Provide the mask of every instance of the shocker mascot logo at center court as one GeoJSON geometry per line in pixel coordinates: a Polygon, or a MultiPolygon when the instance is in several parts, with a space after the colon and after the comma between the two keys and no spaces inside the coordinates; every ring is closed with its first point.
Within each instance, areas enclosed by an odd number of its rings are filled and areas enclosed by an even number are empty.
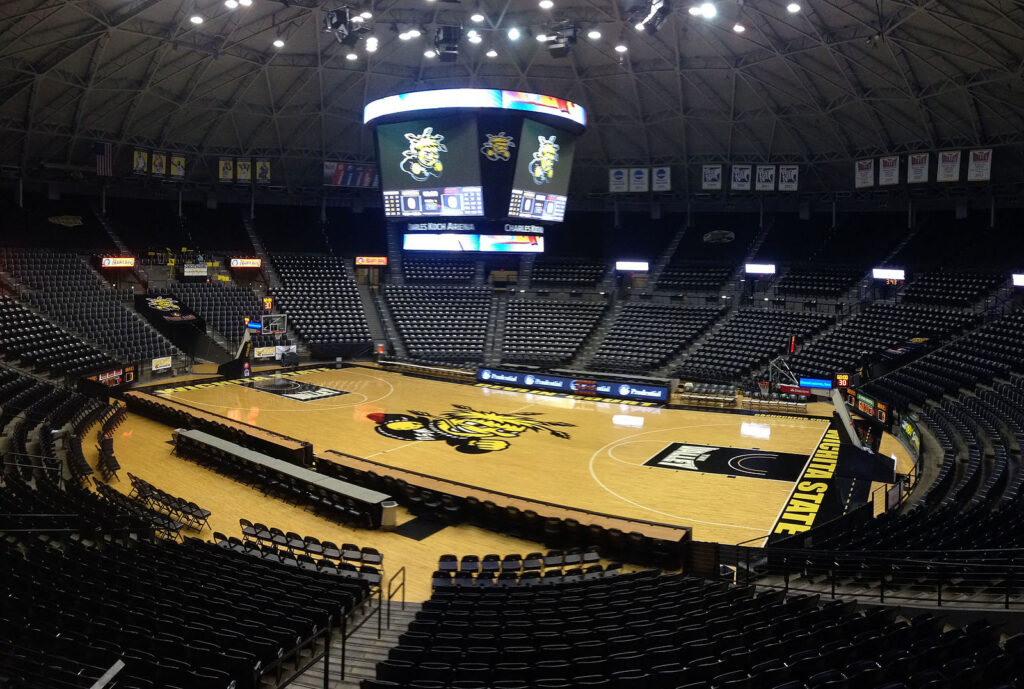
{"type": "Polygon", "coordinates": [[[522,412],[502,413],[477,411],[465,405],[452,405],[456,410],[433,416],[426,412],[410,410],[408,414],[371,414],[366,417],[378,424],[374,430],[387,437],[407,441],[443,441],[461,453],[479,454],[507,449],[510,444],[507,440],[515,438],[528,431],[546,431],[557,438],[570,439],[569,434],[554,427],[573,427],[570,423],[536,420],[537,412],[522,412]]]}
{"type": "Polygon", "coordinates": [[[560,147],[556,142],[556,136],[547,137],[538,136],[539,147],[533,154],[529,165],[529,169],[533,182],[538,185],[544,184],[552,180],[554,173],[554,163],[559,160],[558,152],[560,147]]]}
{"type": "Polygon", "coordinates": [[[442,134],[434,134],[432,127],[426,127],[421,134],[409,133],[403,134],[409,142],[409,147],[402,152],[403,158],[400,164],[400,168],[415,180],[421,182],[426,180],[431,176],[441,178],[443,171],[443,167],[440,157],[440,153],[445,153],[449,151],[443,142],[445,138],[442,134]]]}

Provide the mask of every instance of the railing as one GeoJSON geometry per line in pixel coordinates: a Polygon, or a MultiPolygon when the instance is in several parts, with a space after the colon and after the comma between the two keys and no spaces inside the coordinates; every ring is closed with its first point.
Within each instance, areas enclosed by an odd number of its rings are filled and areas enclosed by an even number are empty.
{"type": "MultiPolygon", "coordinates": [[[[371,609],[368,614],[349,630],[348,625],[348,616],[342,618],[341,642],[341,654],[339,679],[344,681],[345,677],[347,654],[347,639],[362,627],[368,620],[372,618],[375,611],[377,618],[377,637],[379,640],[382,636],[382,615],[383,609],[382,588],[378,586],[376,590],[377,598],[377,605],[375,609],[371,609]]],[[[325,663],[325,689],[327,685],[328,666],[325,663]]],[[[372,601],[373,592],[372,590],[368,600],[372,601]]]]}
{"type": "Polygon", "coordinates": [[[401,591],[401,609],[405,611],[405,594],[406,576],[405,567],[403,566],[389,579],[388,586],[387,611],[387,629],[391,629],[391,602],[395,594],[401,591]],[[393,587],[393,583],[398,576],[401,576],[401,581],[397,587],[393,587]]]}

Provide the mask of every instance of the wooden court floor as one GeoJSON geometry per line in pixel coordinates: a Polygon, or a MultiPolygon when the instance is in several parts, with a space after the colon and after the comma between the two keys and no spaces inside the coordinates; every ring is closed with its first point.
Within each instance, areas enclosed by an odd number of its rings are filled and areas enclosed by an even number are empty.
{"type": "MultiPolygon", "coordinates": [[[[320,370],[275,381],[256,379],[256,385],[281,385],[273,392],[232,384],[195,389],[163,388],[161,395],[204,410],[312,442],[316,451],[333,449],[401,468],[520,496],[627,517],[691,526],[694,539],[735,544],[767,535],[794,489],[794,481],[644,466],[646,462],[675,444],[732,448],[809,456],[828,426],[824,419],[749,415],[643,407],[433,381],[370,368],[349,368],[340,370],[320,370]]],[[[882,452],[896,455],[902,472],[910,466],[909,454],[893,438],[884,438],[882,452]]],[[[145,420],[133,419],[132,423],[144,427],[145,420]]]]}

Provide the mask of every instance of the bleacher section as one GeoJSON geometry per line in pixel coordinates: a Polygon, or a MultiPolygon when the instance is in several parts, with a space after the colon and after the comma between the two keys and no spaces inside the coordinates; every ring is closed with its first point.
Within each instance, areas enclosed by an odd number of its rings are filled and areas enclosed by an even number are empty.
{"type": "Polygon", "coordinates": [[[822,314],[768,311],[749,308],[734,311],[719,329],[687,356],[678,370],[678,377],[685,380],[721,383],[733,382],[747,375],[752,369],[767,366],[770,360],[786,351],[792,337],[802,340],[812,336],[824,328],[832,319],[822,314]]]}
{"type": "Polygon", "coordinates": [[[902,300],[906,302],[966,307],[974,304],[980,299],[1006,281],[1006,277],[988,273],[961,273],[939,272],[913,275],[902,291],[902,300]]]}
{"type": "Polygon", "coordinates": [[[716,266],[680,264],[667,266],[659,276],[657,284],[658,289],[676,292],[695,292],[702,293],[717,292],[727,283],[734,272],[734,268],[727,266],[716,266]]]}
{"type": "Polygon", "coordinates": [[[309,345],[315,356],[331,357],[351,354],[352,346],[369,349],[370,335],[363,306],[356,285],[345,269],[342,259],[334,257],[274,254],[272,260],[282,283],[281,288],[271,290],[277,308],[288,315],[289,326],[309,345]]]}
{"type": "Polygon", "coordinates": [[[1003,686],[1015,676],[1018,662],[1010,649],[1001,648],[999,629],[983,622],[948,630],[944,621],[929,614],[900,618],[896,607],[856,607],[852,601],[819,601],[818,596],[790,596],[677,575],[640,572],[587,581],[518,587],[439,587],[377,668],[377,680],[364,681],[362,689],[380,689],[402,686],[441,686],[453,681],[460,687],[613,687],[627,689],[785,688],[1003,686]]]}
{"type": "Polygon", "coordinates": [[[124,364],[177,354],[179,350],[150,326],[137,314],[126,309],[117,297],[84,262],[74,255],[51,252],[19,251],[0,249],[0,266],[14,274],[16,278],[33,290],[25,294],[25,301],[33,307],[45,313],[66,329],[98,344],[103,350],[112,354],[124,364]]]}
{"type": "Polygon", "coordinates": [[[0,353],[20,362],[23,366],[55,375],[75,377],[113,368],[117,364],[112,358],[22,306],[9,297],[0,297],[0,353]]]}
{"type": "Polygon", "coordinates": [[[864,273],[859,269],[828,268],[830,269],[793,267],[787,271],[775,283],[777,296],[796,299],[837,298],[849,292],[864,273]]]}
{"type": "Polygon", "coordinates": [[[505,339],[503,343],[501,360],[506,363],[554,366],[569,362],[596,325],[607,305],[605,301],[575,301],[518,299],[509,302],[506,317],[505,339]]]}
{"type": "Polygon", "coordinates": [[[240,343],[245,333],[245,318],[258,319],[263,312],[261,301],[258,295],[250,289],[233,286],[222,286],[211,283],[177,283],[172,288],[172,292],[182,303],[201,316],[208,326],[220,333],[232,345],[240,343]]]}
{"type": "Polygon", "coordinates": [[[605,274],[607,268],[603,263],[581,259],[575,260],[538,259],[532,269],[531,286],[558,288],[573,288],[582,287],[595,288],[605,274]]]}
{"type": "Polygon", "coordinates": [[[475,273],[475,266],[474,261],[468,259],[444,257],[418,257],[414,258],[406,256],[403,260],[402,268],[405,280],[409,282],[438,282],[458,284],[467,284],[471,282],[475,273]]]}
{"type": "Polygon", "coordinates": [[[707,330],[723,313],[722,307],[688,308],[673,305],[639,302],[628,302],[617,316],[587,366],[597,370],[644,374],[663,364],[707,330]]]}
{"type": "Polygon", "coordinates": [[[430,359],[451,363],[482,362],[490,302],[490,289],[482,287],[405,286],[385,285],[383,294],[396,326],[410,356],[417,359],[430,359]]]}
{"type": "Polygon", "coordinates": [[[787,362],[796,375],[815,377],[830,377],[837,371],[853,371],[885,350],[887,357],[913,356],[914,348],[928,344],[932,345],[962,331],[973,323],[977,316],[956,309],[900,304],[875,303],[866,307],[864,311],[847,320],[832,332],[801,350],[787,362]]]}

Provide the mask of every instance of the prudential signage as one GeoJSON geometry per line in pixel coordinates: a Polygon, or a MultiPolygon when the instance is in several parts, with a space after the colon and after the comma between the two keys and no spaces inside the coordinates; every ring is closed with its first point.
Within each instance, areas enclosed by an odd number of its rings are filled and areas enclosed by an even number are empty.
{"type": "Polygon", "coordinates": [[[626,399],[653,402],[667,402],[669,395],[668,387],[640,384],[606,381],[594,379],[578,379],[556,376],[540,373],[527,373],[483,368],[478,370],[477,380],[485,383],[514,385],[530,388],[564,392],[573,394],[626,399]]]}

